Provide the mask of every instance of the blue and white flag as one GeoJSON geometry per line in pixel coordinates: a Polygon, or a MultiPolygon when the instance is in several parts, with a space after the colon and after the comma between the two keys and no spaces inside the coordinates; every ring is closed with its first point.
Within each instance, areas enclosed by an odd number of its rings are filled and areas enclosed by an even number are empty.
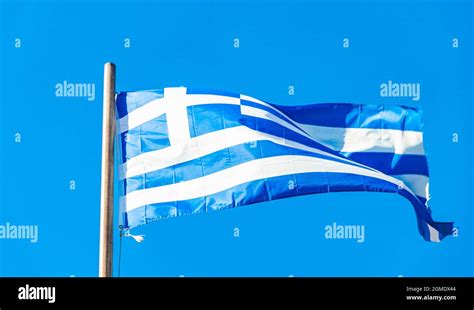
{"type": "Polygon", "coordinates": [[[284,106],[271,104],[248,96],[219,91],[201,91],[178,87],[154,91],[123,92],[118,94],[116,102],[118,111],[117,132],[120,154],[119,176],[121,185],[120,202],[121,224],[128,229],[169,217],[200,213],[300,195],[347,191],[386,192],[402,195],[412,203],[417,217],[419,232],[426,241],[439,241],[453,232],[453,223],[440,223],[433,220],[427,203],[429,199],[429,178],[427,161],[423,146],[422,120],[418,110],[411,107],[387,105],[342,104],[338,103],[297,106],[284,106]]]}

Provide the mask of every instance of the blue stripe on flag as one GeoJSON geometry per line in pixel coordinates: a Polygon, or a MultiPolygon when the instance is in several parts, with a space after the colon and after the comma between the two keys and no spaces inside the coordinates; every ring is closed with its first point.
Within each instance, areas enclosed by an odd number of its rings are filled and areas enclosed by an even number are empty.
{"type": "Polygon", "coordinates": [[[322,126],[348,128],[375,128],[417,131],[421,131],[422,127],[421,112],[418,108],[396,105],[371,105],[336,103],[334,104],[316,104],[301,106],[275,106],[283,113],[295,121],[301,123],[322,126]]]}
{"type": "Polygon", "coordinates": [[[118,117],[121,118],[136,109],[140,107],[145,105],[153,100],[163,98],[163,89],[159,90],[150,91],[128,92],[122,92],[118,93],[116,100],[117,111],[118,113],[118,117]]]}
{"type": "Polygon", "coordinates": [[[240,106],[235,105],[217,104],[211,105],[195,105],[188,108],[189,123],[191,137],[199,136],[208,133],[228,128],[230,128],[242,125],[240,121],[240,106]]]}
{"type": "Polygon", "coordinates": [[[384,173],[390,175],[413,174],[417,174],[427,176],[429,176],[428,165],[426,157],[422,155],[401,155],[390,153],[368,152],[360,152],[356,153],[352,153],[345,155],[349,159],[364,165],[371,167],[384,173]]]}
{"type": "MultiPolygon", "coordinates": [[[[184,215],[202,213],[267,201],[280,198],[311,194],[322,193],[348,191],[362,191],[396,193],[399,192],[411,200],[414,198],[410,195],[405,194],[396,185],[377,179],[369,177],[351,174],[337,173],[305,173],[295,175],[270,178],[263,180],[258,180],[238,185],[218,193],[186,201],[170,202],[149,205],[138,208],[129,212],[125,213],[126,219],[127,227],[135,227],[160,219],[184,215]],[[253,193],[253,195],[245,195],[245,193],[253,193]]],[[[413,203],[421,205],[420,202],[413,201],[413,203]]]]}

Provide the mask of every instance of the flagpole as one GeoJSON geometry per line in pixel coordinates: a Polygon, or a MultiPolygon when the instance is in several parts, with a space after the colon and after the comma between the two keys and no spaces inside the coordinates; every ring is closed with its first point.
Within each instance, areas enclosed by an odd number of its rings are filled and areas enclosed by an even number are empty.
{"type": "Polygon", "coordinates": [[[114,208],[113,201],[114,169],[114,146],[115,112],[115,64],[107,62],[104,66],[103,117],[102,140],[102,166],[101,171],[100,226],[99,270],[99,277],[112,277],[113,248],[113,214],[114,208]]]}

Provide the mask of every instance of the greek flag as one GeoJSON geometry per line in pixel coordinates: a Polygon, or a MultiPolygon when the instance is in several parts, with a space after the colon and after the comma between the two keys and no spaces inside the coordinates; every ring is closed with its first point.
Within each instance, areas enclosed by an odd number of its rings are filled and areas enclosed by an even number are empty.
{"type": "Polygon", "coordinates": [[[429,178],[427,161],[423,146],[421,113],[415,108],[396,105],[372,105],[336,103],[295,106],[274,105],[248,96],[221,91],[194,90],[182,87],[150,91],[122,92],[117,95],[117,133],[120,155],[119,171],[120,187],[120,222],[126,230],[161,219],[184,215],[201,213],[301,195],[347,191],[381,192],[396,193],[408,199],[414,207],[420,234],[425,240],[438,242],[453,232],[453,223],[434,222],[427,203],[429,199],[429,178]]]}

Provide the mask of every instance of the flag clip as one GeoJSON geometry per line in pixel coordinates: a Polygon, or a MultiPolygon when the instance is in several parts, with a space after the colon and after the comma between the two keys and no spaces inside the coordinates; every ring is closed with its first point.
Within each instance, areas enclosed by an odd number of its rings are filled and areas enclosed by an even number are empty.
{"type": "Polygon", "coordinates": [[[130,237],[132,238],[138,243],[140,243],[144,241],[144,236],[146,235],[133,235],[129,233],[131,232],[127,231],[122,235],[126,237],[130,237]]]}

